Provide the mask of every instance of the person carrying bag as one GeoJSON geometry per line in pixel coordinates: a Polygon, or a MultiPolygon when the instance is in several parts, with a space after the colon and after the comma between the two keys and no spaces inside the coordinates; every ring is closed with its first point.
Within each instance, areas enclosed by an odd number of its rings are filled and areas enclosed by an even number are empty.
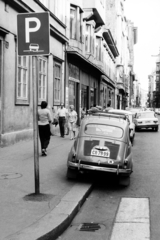
{"type": "Polygon", "coordinates": [[[56,135],[55,134],[55,129],[58,124],[58,119],[54,118],[52,123],[50,123],[50,131],[52,136],[56,135]]]}

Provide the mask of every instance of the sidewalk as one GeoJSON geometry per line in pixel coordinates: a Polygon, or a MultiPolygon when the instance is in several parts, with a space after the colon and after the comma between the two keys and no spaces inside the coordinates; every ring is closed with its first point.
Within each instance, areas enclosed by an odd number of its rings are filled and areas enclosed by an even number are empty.
{"type": "Polygon", "coordinates": [[[0,149],[0,210],[1,214],[0,221],[0,239],[9,240],[25,240],[48,239],[55,239],[69,224],[82,204],[91,189],[91,185],[92,184],[80,181],[69,181],[66,179],[67,161],[68,152],[73,143],[74,142],[69,140],[69,136],[62,138],[58,136],[52,136],[48,151],[48,157],[39,156],[39,163],[40,187],[40,194],[35,196],[35,187],[34,183],[35,179],[34,172],[34,163],[33,140],[19,142],[17,144],[0,149]]]}

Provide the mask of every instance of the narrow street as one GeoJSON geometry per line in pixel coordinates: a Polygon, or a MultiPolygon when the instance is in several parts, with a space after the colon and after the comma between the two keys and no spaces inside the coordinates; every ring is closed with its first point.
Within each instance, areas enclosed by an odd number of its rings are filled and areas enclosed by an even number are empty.
{"type": "Polygon", "coordinates": [[[0,0],[0,214],[0,240],[54,240],[58,238],[64,240],[160,240],[160,230],[160,101],[160,49],[159,18],[160,0],[147,0],[143,1],[127,0],[25,0],[0,0]],[[129,187],[119,186],[113,173],[117,174],[122,184],[127,185],[131,181],[129,187]],[[150,130],[136,131],[144,127],[151,127],[155,131],[150,130]],[[77,179],[73,180],[79,173],[83,173],[77,179]],[[84,175],[85,170],[92,172],[84,175]]]}
{"type": "MultiPolygon", "coordinates": [[[[159,160],[160,150],[159,144],[160,140],[160,132],[157,133],[150,130],[141,130],[140,132],[136,132],[135,142],[133,147],[134,167],[134,171],[131,176],[131,183],[129,187],[125,188],[117,186],[116,182],[113,177],[108,177],[104,174],[94,174],[94,190],[85,203],[76,217],[73,221],[68,229],[61,237],[62,240],[79,239],[95,239],[113,240],[117,239],[120,240],[125,239],[120,237],[120,231],[116,237],[117,238],[112,238],[114,224],[116,220],[116,216],[120,206],[122,199],[129,199],[134,210],[134,200],[139,200],[138,205],[140,205],[142,200],[142,206],[145,208],[144,204],[147,200],[149,204],[149,220],[150,240],[155,240],[159,239],[160,233],[159,225],[160,223],[160,201],[159,203],[160,195],[160,181],[159,177],[160,173],[160,164],[159,160]],[[88,231],[81,231],[84,222],[89,224],[88,231]],[[95,231],[92,231],[92,223],[98,223],[98,226],[95,231]]],[[[144,237],[146,233],[144,232],[145,228],[141,228],[138,236],[134,235],[136,231],[132,233],[132,236],[126,240],[137,239],[149,239],[144,237]]],[[[136,216],[143,214],[143,210],[141,207],[136,216]]],[[[144,214],[147,214],[147,209],[145,209],[144,214]]]]}

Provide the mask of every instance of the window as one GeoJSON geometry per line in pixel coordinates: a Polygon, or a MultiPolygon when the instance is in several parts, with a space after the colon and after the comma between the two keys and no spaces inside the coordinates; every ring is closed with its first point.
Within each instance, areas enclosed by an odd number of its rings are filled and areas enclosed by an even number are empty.
{"type": "Polygon", "coordinates": [[[101,39],[102,38],[96,37],[96,60],[101,61],[102,58],[101,53],[101,39]]]}
{"type": "Polygon", "coordinates": [[[65,18],[66,14],[65,13],[66,11],[67,1],[63,0],[38,0],[47,8],[58,18],[65,24],[65,18]]]}
{"type": "Polygon", "coordinates": [[[91,35],[91,46],[92,50],[91,50],[94,57],[95,53],[95,41],[94,36],[92,37],[91,35]]]}
{"type": "Polygon", "coordinates": [[[38,97],[39,101],[46,100],[47,98],[46,94],[47,92],[47,60],[43,58],[39,58],[39,70],[38,85],[38,97]]]}
{"type": "Polygon", "coordinates": [[[55,63],[55,69],[54,67],[55,71],[54,88],[54,99],[56,103],[57,101],[60,102],[60,95],[61,81],[61,65],[57,63],[55,63]]]}
{"type": "Polygon", "coordinates": [[[116,126],[112,126],[99,124],[95,123],[97,124],[91,123],[93,124],[88,124],[85,126],[85,130],[83,131],[87,134],[92,135],[98,135],[110,137],[117,138],[122,138],[123,134],[123,130],[120,128],[116,126]]]}
{"type": "Polygon", "coordinates": [[[75,7],[71,6],[70,11],[70,37],[71,39],[75,39],[75,40],[83,42],[82,41],[82,30],[83,32],[82,25],[82,15],[80,11],[80,8],[79,7],[75,7]]]}
{"type": "Polygon", "coordinates": [[[18,66],[17,73],[17,84],[16,95],[16,99],[17,103],[28,102],[28,75],[29,57],[25,56],[18,56],[18,63],[17,68],[18,66]]]}
{"type": "Polygon", "coordinates": [[[70,38],[72,39],[76,39],[76,9],[75,8],[71,8],[70,11],[70,38]]]}
{"type": "Polygon", "coordinates": [[[86,33],[85,48],[86,52],[89,52],[90,54],[91,50],[91,25],[87,24],[86,25],[86,33]]]}

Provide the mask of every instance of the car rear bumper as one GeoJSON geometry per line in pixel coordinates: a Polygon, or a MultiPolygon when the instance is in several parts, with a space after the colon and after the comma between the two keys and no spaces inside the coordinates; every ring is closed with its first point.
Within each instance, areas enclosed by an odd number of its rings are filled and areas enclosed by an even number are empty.
{"type": "Polygon", "coordinates": [[[132,170],[130,169],[125,169],[119,168],[119,165],[117,165],[117,168],[113,168],[98,166],[93,166],[85,164],[78,163],[68,162],[68,167],[73,169],[73,168],[78,170],[81,171],[86,170],[101,171],[110,173],[114,173],[118,175],[128,175],[132,173],[132,170]]]}
{"type": "Polygon", "coordinates": [[[147,128],[155,128],[159,126],[159,124],[149,124],[147,125],[136,125],[136,129],[147,128]]]}

